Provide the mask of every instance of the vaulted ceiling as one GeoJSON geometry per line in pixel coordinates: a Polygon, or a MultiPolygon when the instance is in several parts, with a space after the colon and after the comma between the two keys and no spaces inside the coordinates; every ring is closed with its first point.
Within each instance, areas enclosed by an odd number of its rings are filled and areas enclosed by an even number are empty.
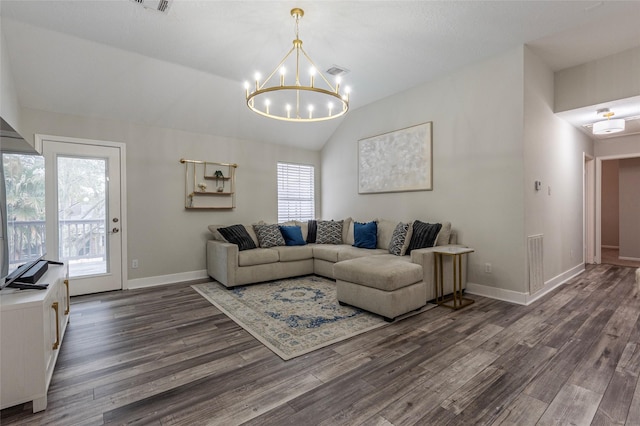
{"type": "Polygon", "coordinates": [[[23,107],[115,119],[209,134],[320,149],[340,123],[340,119],[322,123],[304,124],[278,122],[258,116],[246,108],[242,84],[258,70],[271,71],[290,47],[294,36],[290,8],[301,7],[306,13],[300,24],[300,36],[308,53],[323,71],[334,64],[351,70],[343,79],[352,87],[351,110],[434,79],[470,64],[527,43],[554,70],[564,69],[640,45],[640,1],[298,1],[208,1],[174,0],[166,13],[149,10],[130,0],[92,1],[25,1],[1,0],[2,26],[19,100],[23,107]]]}

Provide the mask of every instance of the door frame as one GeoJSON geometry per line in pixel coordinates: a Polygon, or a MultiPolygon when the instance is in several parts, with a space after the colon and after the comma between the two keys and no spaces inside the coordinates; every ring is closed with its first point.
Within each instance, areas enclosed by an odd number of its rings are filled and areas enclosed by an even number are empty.
{"type": "Polygon", "coordinates": [[[591,264],[595,263],[595,221],[595,201],[594,197],[595,193],[595,157],[583,152],[583,179],[583,204],[584,208],[583,215],[583,243],[584,251],[583,263],[591,264]]]}
{"type": "Polygon", "coordinates": [[[128,278],[127,227],[127,207],[126,202],[127,198],[126,189],[126,144],[118,142],[79,138],[39,134],[35,134],[34,145],[37,152],[42,154],[44,140],[51,140],[57,142],[62,142],[72,144],[78,144],[99,146],[115,148],[119,148],[120,172],[120,206],[121,210],[120,215],[120,231],[121,237],[120,241],[121,247],[121,271],[122,289],[128,289],[128,278]]]}
{"type": "Polygon", "coordinates": [[[640,152],[635,153],[631,153],[614,155],[596,156],[596,215],[595,221],[596,231],[595,263],[600,264],[601,262],[601,244],[602,238],[601,234],[602,206],[602,161],[620,159],[636,158],[640,157],[640,152]]]}

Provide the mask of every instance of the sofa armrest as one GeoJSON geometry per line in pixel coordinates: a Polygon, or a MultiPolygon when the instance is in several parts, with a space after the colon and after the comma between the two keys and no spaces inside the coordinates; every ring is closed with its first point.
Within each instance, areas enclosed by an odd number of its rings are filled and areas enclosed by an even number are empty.
{"type": "Polygon", "coordinates": [[[215,240],[207,240],[207,269],[208,275],[227,287],[231,287],[235,285],[236,279],[236,274],[238,266],[238,246],[235,244],[223,242],[215,240]]]}
{"type": "MultiPolygon", "coordinates": [[[[459,244],[450,244],[441,246],[412,250],[410,255],[412,263],[420,264],[423,269],[423,280],[427,286],[427,301],[434,299],[435,295],[434,283],[435,259],[434,251],[451,247],[467,247],[459,244]]],[[[444,290],[445,294],[449,294],[453,292],[453,279],[451,258],[448,256],[444,256],[443,261],[443,268],[444,290]]],[[[462,256],[462,288],[466,288],[466,280],[467,256],[462,256]]]]}

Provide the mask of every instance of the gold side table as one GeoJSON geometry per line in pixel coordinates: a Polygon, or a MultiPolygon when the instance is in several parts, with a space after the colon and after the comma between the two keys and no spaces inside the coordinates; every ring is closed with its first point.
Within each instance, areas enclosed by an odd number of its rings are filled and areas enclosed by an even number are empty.
{"type": "Polygon", "coordinates": [[[462,292],[462,257],[467,254],[474,252],[474,249],[465,247],[448,247],[434,250],[434,279],[436,302],[439,305],[448,307],[456,310],[474,303],[473,299],[463,297],[462,292]],[[445,298],[444,291],[443,256],[448,256],[452,258],[453,272],[453,291],[452,295],[445,298]]]}

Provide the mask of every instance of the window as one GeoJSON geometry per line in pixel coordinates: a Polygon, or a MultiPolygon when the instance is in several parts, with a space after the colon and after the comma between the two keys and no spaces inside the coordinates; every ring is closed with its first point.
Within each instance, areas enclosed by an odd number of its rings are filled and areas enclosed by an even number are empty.
{"type": "Polygon", "coordinates": [[[5,260],[8,264],[8,272],[14,269],[19,265],[42,255],[45,251],[45,191],[44,160],[42,156],[18,154],[2,154],[2,169],[4,181],[4,196],[0,202],[7,205],[1,209],[6,213],[6,238],[4,242],[5,260]]]}
{"type": "Polygon", "coordinates": [[[291,220],[298,220],[303,221],[310,220],[315,218],[314,185],[314,167],[309,165],[294,164],[288,163],[277,163],[277,170],[278,200],[278,222],[283,222],[291,220]]]}

